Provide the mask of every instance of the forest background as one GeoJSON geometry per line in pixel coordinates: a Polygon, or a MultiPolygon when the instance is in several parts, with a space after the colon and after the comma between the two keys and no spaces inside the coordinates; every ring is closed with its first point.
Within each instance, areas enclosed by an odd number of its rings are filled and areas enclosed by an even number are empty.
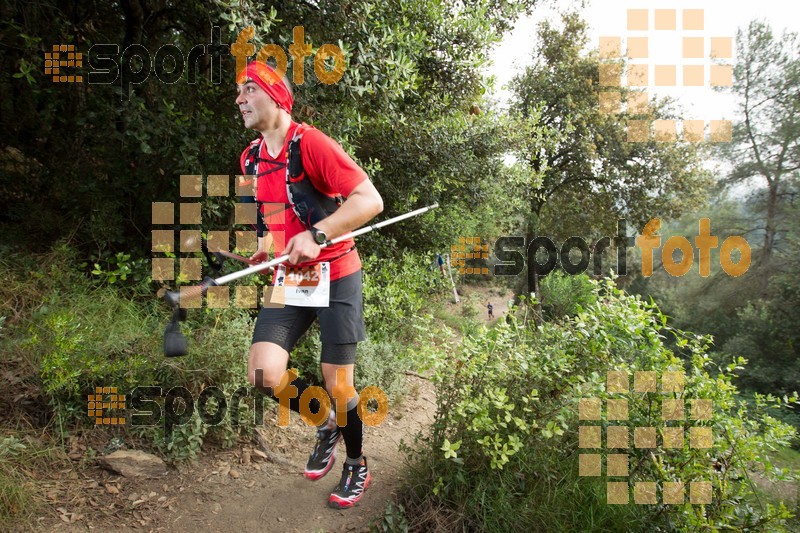
{"type": "MultiPolygon", "coordinates": [[[[384,198],[386,218],[438,201],[438,210],[362,238],[358,245],[365,262],[369,340],[363,348],[361,381],[400,395],[399,377],[405,369],[430,371],[441,410],[431,433],[415,451],[427,490],[411,487],[401,505],[456,510],[465,523],[503,526],[502,515],[550,523],[553,518],[512,514],[546,492],[552,505],[568,477],[586,513],[648,526],[657,522],[690,529],[698,524],[779,526],[792,519],[786,507],[758,504],[742,476],[776,449],[791,456],[800,419],[794,404],[800,379],[800,277],[791,262],[800,257],[797,193],[800,164],[800,69],[797,34],[743,20],[735,41],[731,84],[718,89],[734,96],[738,108],[728,142],[707,131],[701,141],[647,131],[643,142],[632,142],[629,122],[681,121],[680,102],[655,96],[642,102],[639,89],[607,82],[606,74],[631,62],[589,41],[587,23],[571,11],[538,26],[531,62],[509,84],[509,105],[498,105],[494,80],[483,74],[492,50],[520,17],[540,9],[538,1],[443,4],[433,1],[260,3],[248,1],[183,2],[128,0],[121,2],[0,3],[3,78],[0,82],[0,187],[2,372],[12,386],[2,396],[2,516],[15,521],[35,498],[30,481],[13,466],[27,457],[20,449],[56,449],[71,432],[87,430],[86,395],[99,383],[128,389],[142,383],[170,383],[198,391],[212,383],[230,391],[244,382],[240,366],[253,316],[245,309],[205,309],[189,314],[196,354],[177,365],[160,363],[160,335],[169,313],[155,297],[161,288],[192,284],[177,258],[205,261],[200,253],[154,252],[152,230],[183,227],[154,224],[153,202],[181,203],[180,175],[239,175],[239,155],[254,134],[242,128],[234,100],[232,43],[244,28],[253,26],[255,50],[272,43],[289,52],[298,26],[315,53],[327,42],[341,49],[346,62],[340,80],[324,84],[307,58],[304,83],[296,85],[294,120],[312,123],[338,141],[365,168],[384,198]],[[677,370],[686,370],[691,390],[719,394],[713,453],[688,447],[654,468],[662,475],[720,463],[714,486],[716,506],[699,513],[692,505],[610,508],[597,485],[578,485],[578,404],[581,397],[600,388],[608,370],[677,370]],[[424,331],[437,302],[448,297],[446,283],[434,275],[435,253],[452,253],[470,237],[492,244],[502,236],[547,237],[560,244],[577,235],[592,245],[615,233],[622,218],[633,237],[654,217],[664,221],[661,239],[683,235],[693,244],[700,218],[708,218],[720,244],[731,235],[748,239],[751,266],[743,276],[727,276],[713,250],[709,277],[698,274],[698,255],[686,276],[670,276],[656,253],[653,276],[643,277],[638,249],[627,250],[627,272],[613,272],[619,241],[609,240],[600,271],[572,276],[559,267],[543,278],[531,267],[515,275],[494,276],[500,253],[463,265],[489,269],[489,275],[457,274],[457,283],[512,288],[518,308],[492,330],[462,329],[466,339],[453,347],[424,331]],[[74,46],[82,54],[84,81],[55,83],[45,69],[53,44],[74,46]],[[498,383],[477,376],[477,361],[504,344],[519,359],[498,366],[498,383]],[[92,45],[118,45],[107,83],[92,83],[92,45]],[[496,487],[516,483],[535,466],[563,481],[554,490],[542,476],[510,497],[496,487]],[[516,399],[490,400],[528,374],[526,402],[539,405],[532,413],[516,399]],[[154,257],[174,260],[176,280],[154,280],[154,257]],[[501,431],[490,422],[506,411],[523,421],[501,431]],[[156,52],[178,49],[187,60],[182,70],[156,52]],[[441,363],[455,357],[465,362],[458,376],[441,363]],[[207,53],[191,62],[189,52],[200,44],[207,53]],[[572,454],[566,479],[559,453],[572,454]],[[489,494],[496,505],[469,506],[489,494]],[[53,437],[45,444],[31,437],[31,431],[53,437]],[[486,398],[480,417],[471,399],[486,398]],[[609,113],[612,102],[636,102],[609,113]],[[571,412],[547,409],[561,401],[571,412]],[[532,450],[540,445],[554,449],[550,454],[532,450]]],[[[174,460],[192,459],[205,441],[231,444],[249,429],[224,425],[209,429],[188,425],[169,443],[162,431],[131,431],[131,436],[174,460]]],[[[198,229],[235,231],[235,194],[201,197],[198,229]]],[[[298,364],[303,373],[315,376],[314,350],[299,351],[298,364]]],[[[631,396],[631,423],[654,423],[631,396]]],[[[769,462],[764,475],[790,475],[777,466],[769,462]]],[[[478,311],[465,306],[464,319],[478,311]]]]}

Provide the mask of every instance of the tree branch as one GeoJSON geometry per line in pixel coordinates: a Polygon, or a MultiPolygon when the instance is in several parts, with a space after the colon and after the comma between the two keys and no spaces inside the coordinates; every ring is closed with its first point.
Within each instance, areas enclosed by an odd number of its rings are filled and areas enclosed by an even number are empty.
{"type": "Polygon", "coordinates": [[[745,94],[745,104],[744,108],[745,120],[745,126],[747,134],[751,144],[752,149],[758,163],[761,172],[771,185],[771,178],[767,172],[758,147],[753,130],[750,114],[752,110],[750,107],[750,91],[751,87],[750,70],[750,64],[748,63],[746,67],[745,94]]]}

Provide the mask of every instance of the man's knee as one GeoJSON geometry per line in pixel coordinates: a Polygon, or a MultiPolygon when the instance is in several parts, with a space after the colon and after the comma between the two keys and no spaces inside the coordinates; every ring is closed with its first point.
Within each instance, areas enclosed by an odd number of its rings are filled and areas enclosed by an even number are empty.
{"type": "Polygon", "coordinates": [[[346,402],[350,402],[355,397],[357,397],[357,393],[353,383],[352,379],[348,379],[345,369],[340,369],[332,379],[325,379],[325,388],[331,398],[335,401],[340,400],[346,402]]]}
{"type": "Polygon", "coordinates": [[[263,363],[256,361],[250,365],[248,376],[250,384],[259,387],[267,387],[274,388],[279,386],[283,381],[287,380],[287,370],[284,365],[263,363]]]}
{"type": "Polygon", "coordinates": [[[259,387],[268,387],[273,388],[278,386],[284,377],[285,371],[281,369],[275,369],[255,368],[249,372],[249,376],[248,376],[250,384],[259,387]]]}
{"type": "Polygon", "coordinates": [[[333,399],[335,399],[341,396],[350,396],[354,393],[355,389],[352,389],[353,392],[349,395],[348,394],[349,391],[346,384],[325,383],[325,389],[329,396],[333,399]]]}
{"type": "Polygon", "coordinates": [[[343,383],[336,385],[328,385],[326,382],[326,389],[331,399],[333,409],[337,411],[341,410],[344,412],[349,411],[357,406],[359,399],[358,393],[352,384],[348,385],[343,383]]]}
{"type": "Polygon", "coordinates": [[[276,387],[285,379],[284,375],[287,369],[288,353],[280,347],[269,343],[254,343],[251,347],[249,356],[248,373],[248,380],[250,384],[259,387],[276,387]]]}

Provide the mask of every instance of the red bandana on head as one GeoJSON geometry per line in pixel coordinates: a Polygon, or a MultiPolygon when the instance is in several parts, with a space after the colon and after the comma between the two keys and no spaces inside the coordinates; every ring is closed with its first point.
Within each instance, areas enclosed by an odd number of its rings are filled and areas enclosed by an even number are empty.
{"type": "Polygon", "coordinates": [[[242,84],[249,80],[251,80],[263,89],[276,103],[281,108],[291,114],[293,103],[293,98],[287,87],[283,82],[282,78],[269,66],[261,62],[250,62],[245,70],[243,70],[237,79],[237,83],[242,84]]]}

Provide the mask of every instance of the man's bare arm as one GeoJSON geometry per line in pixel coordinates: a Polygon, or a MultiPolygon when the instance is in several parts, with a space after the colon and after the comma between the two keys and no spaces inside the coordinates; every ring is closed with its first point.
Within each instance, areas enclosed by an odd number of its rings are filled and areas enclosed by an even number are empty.
{"type": "MultiPolygon", "coordinates": [[[[354,188],[344,203],[331,215],[317,223],[315,227],[326,234],[329,240],[361,227],[383,211],[383,201],[379,193],[370,180],[367,179],[354,188]]],[[[313,239],[310,231],[305,231],[293,237],[288,243],[284,252],[290,256],[289,263],[296,264],[315,259],[320,254],[320,248],[313,239]]]]}

